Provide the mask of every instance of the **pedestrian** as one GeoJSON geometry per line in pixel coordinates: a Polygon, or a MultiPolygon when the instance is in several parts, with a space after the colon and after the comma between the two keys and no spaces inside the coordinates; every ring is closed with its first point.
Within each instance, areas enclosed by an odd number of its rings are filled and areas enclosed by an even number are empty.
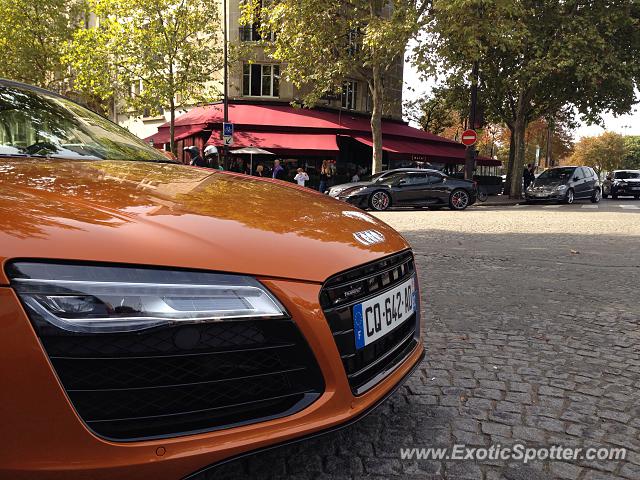
{"type": "Polygon", "coordinates": [[[194,146],[184,147],[183,151],[190,156],[190,160],[189,164],[193,166],[202,167],[206,167],[207,165],[204,160],[200,155],[199,147],[194,146]]]}
{"type": "Polygon", "coordinates": [[[319,191],[324,194],[328,186],[330,180],[332,176],[331,169],[327,160],[323,160],[320,172],[320,178],[319,191]]]}
{"type": "Polygon", "coordinates": [[[280,164],[280,160],[276,159],[274,162],[274,167],[272,173],[272,178],[277,179],[283,180],[285,177],[285,173],[286,173],[284,169],[280,164]]]}
{"type": "Polygon", "coordinates": [[[245,166],[244,173],[247,175],[252,175],[251,168],[251,166],[248,162],[245,166]]]}
{"type": "Polygon", "coordinates": [[[356,183],[360,181],[360,178],[358,174],[358,171],[356,170],[351,178],[351,182],[354,183],[356,183]]]}
{"type": "Polygon", "coordinates": [[[204,161],[210,168],[218,170],[223,170],[219,163],[218,149],[212,145],[208,145],[204,150],[204,161]]]}
{"type": "Polygon", "coordinates": [[[296,180],[298,184],[299,185],[304,187],[306,182],[306,181],[310,180],[308,174],[302,169],[304,168],[299,168],[298,167],[296,177],[295,175],[294,180],[296,180]]]}
{"type": "Polygon", "coordinates": [[[255,176],[262,177],[264,177],[264,167],[261,163],[257,165],[255,171],[255,176]]]}
{"type": "Polygon", "coordinates": [[[530,184],[535,180],[535,176],[533,173],[533,164],[529,163],[523,172],[524,189],[527,190],[530,184]]]}

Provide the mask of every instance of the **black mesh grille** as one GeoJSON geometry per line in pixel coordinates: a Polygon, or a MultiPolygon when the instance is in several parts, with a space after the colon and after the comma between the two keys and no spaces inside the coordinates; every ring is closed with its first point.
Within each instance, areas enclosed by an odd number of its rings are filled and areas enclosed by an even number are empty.
{"type": "Polygon", "coordinates": [[[117,440],[126,440],[186,434],[249,423],[291,414],[309,405],[322,393],[324,386],[320,370],[305,340],[291,320],[252,320],[186,325],[125,334],[64,334],[51,328],[39,329],[42,342],[67,393],[78,413],[90,428],[101,436],[117,440]]]}
{"type": "MultiPolygon", "coordinates": [[[[339,274],[329,279],[322,288],[320,301],[342,359],[353,392],[357,395],[361,394],[372,387],[385,377],[410,354],[417,344],[419,333],[419,325],[418,314],[414,314],[393,330],[379,339],[361,349],[356,349],[354,333],[353,306],[393,288],[412,277],[416,271],[412,253],[408,251],[339,274]]],[[[415,309],[419,313],[419,303],[415,309]]]]}

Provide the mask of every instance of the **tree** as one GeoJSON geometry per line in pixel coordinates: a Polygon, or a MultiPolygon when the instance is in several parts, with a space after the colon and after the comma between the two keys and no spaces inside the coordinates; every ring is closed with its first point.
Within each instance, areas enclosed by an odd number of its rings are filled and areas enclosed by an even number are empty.
{"type": "Polygon", "coordinates": [[[67,66],[63,60],[65,45],[70,41],[85,7],[81,0],[0,0],[0,73],[0,77],[11,79],[39,86],[60,92],[64,91],[69,80],[67,66]]]}
{"type": "Polygon", "coordinates": [[[626,152],[622,163],[621,168],[632,169],[640,169],[640,136],[626,136],[624,139],[626,152]]]}
{"type": "Polygon", "coordinates": [[[325,94],[342,92],[344,79],[357,75],[366,81],[372,102],[371,126],[373,141],[372,172],[381,171],[382,161],[382,133],[381,129],[386,89],[393,87],[392,83],[402,67],[407,42],[417,33],[421,16],[429,4],[429,0],[348,0],[344,1],[322,0],[276,0],[271,3],[256,1],[245,3],[243,13],[243,22],[247,24],[259,23],[263,39],[275,34],[275,41],[263,43],[268,56],[284,63],[283,76],[302,91],[302,104],[312,108],[325,94]]]}
{"type": "Polygon", "coordinates": [[[578,141],[575,147],[574,153],[569,157],[567,162],[573,165],[581,165],[593,167],[598,174],[622,168],[627,152],[627,148],[624,136],[613,132],[605,132],[600,135],[593,137],[584,137],[578,141]]]}
{"type": "Polygon", "coordinates": [[[405,104],[405,114],[409,119],[418,122],[423,130],[450,138],[459,140],[457,133],[463,131],[467,120],[466,116],[467,104],[464,94],[465,90],[462,86],[445,85],[434,88],[430,94],[424,97],[405,104]],[[455,133],[451,135],[452,128],[455,133]]]}
{"type": "Polygon", "coordinates": [[[434,61],[440,61],[440,68],[454,83],[464,79],[469,83],[469,72],[473,62],[480,62],[479,83],[480,91],[493,115],[499,117],[511,131],[511,151],[509,165],[511,196],[517,198],[521,196],[521,181],[519,173],[525,163],[526,129],[531,121],[541,117],[552,118],[560,114],[564,116],[575,108],[587,121],[598,122],[602,112],[607,110],[617,114],[628,112],[636,100],[634,89],[640,77],[640,62],[630,60],[640,56],[640,31],[637,27],[640,11],[639,3],[626,0],[608,0],[599,2],[518,0],[511,1],[489,0],[435,0],[427,37],[417,57],[419,67],[425,61],[427,70],[434,61]]]}
{"type": "Polygon", "coordinates": [[[81,90],[89,91],[104,99],[114,98],[114,111],[118,95],[122,96],[127,107],[140,112],[143,108],[159,113],[163,106],[169,105],[170,117],[170,149],[175,153],[175,115],[178,98],[183,102],[207,101],[217,97],[217,91],[208,83],[220,69],[223,61],[220,44],[220,23],[216,3],[205,0],[90,0],[91,10],[101,19],[96,27],[77,31],[68,56],[77,75],[76,84],[81,90]],[[141,88],[131,88],[133,82],[141,82],[141,88]]]}

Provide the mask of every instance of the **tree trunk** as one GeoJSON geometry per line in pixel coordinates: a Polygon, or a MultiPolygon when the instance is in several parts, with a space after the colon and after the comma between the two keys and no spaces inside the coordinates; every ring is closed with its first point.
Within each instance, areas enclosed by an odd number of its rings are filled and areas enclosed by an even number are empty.
{"type": "Polygon", "coordinates": [[[504,187],[503,195],[510,195],[511,185],[511,180],[514,167],[515,155],[515,150],[514,133],[513,128],[509,127],[510,128],[510,132],[509,155],[507,165],[507,175],[504,187]]]}
{"type": "Polygon", "coordinates": [[[371,90],[373,107],[372,105],[371,128],[373,143],[372,174],[379,173],[382,169],[383,152],[382,145],[382,128],[383,92],[383,87],[382,72],[379,66],[374,66],[373,71],[372,80],[369,85],[371,90]]]}
{"type": "Polygon", "coordinates": [[[512,171],[511,181],[510,198],[520,200],[522,197],[522,173],[525,163],[525,141],[526,123],[523,112],[519,110],[516,115],[516,118],[514,124],[514,163],[512,171]]]}
{"type": "Polygon", "coordinates": [[[170,102],[170,150],[173,154],[177,156],[175,141],[175,101],[173,97],[171,97],[170,102]]]}

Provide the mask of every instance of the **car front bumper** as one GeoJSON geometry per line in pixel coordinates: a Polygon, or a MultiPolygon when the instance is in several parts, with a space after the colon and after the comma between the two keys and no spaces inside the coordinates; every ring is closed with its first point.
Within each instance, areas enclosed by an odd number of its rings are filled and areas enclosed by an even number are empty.
{"type": "Polygon", "coordinates": [[[632,187],[629,186],[625,187],[613,187],[609,190],[611,195],[624,196],[640,196],[640,187],[632,187]]]}
{"type": "Polygon", "coordinates": [[[3,408],[0,434],[5,440],[0,459],[0,478],[39,480],[44,479],[79,479],[104,480],[116,478],[170,480],[181,479],[205,468],[251,452],[334,429],[358,419],[388,396],[416,366],[424,355],[422,341],[418,342],[406,357],[381,381],[360,396],[353,394],[332,332],[318,301],[322,285],[284,280],[260,279],[282,302],[307,342],[320,368],[324,380],[325,390],[316,401],[297,413],[268,421],[202,433],[140,441],[120,442],[101,438],[90,430],[76,412],[50,362],[22,306],[12,289],[0,286],[0,321],[6,334],[0,337],[0,404],[3,408]]]}
{"type": "Polygon", "coordinates": [[[534,194],[527,192],[525,194],[525,200],[529,202],[547,202],[551,201],[558,202],[564,200],[565,196],[565,193],[555,193],[557,192],[550,193],[546,193],[534,194]]]}
{"type": "Polygon", "coordinates": [[[335,197],[338,200],[343,201],[359,208],[364,209],[362,210],[369,208],[369,194],[358,194],[354,195],[350,195],[346,196],[339,195],[335,197]]]}

